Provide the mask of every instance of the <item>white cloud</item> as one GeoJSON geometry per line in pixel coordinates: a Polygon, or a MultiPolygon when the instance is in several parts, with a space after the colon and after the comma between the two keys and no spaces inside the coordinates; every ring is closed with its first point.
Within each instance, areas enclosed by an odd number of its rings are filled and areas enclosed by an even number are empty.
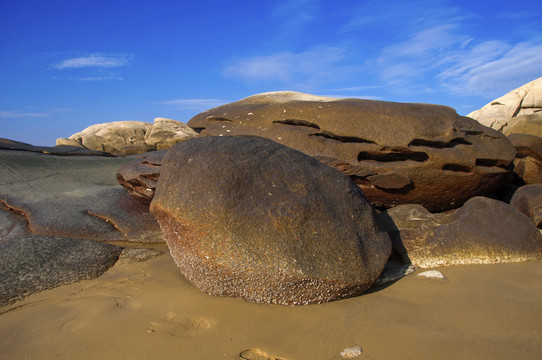
{"type": "Polygon", "coordinates": [[[347,57],[345,48],[339,47],[318,47],[301,53],[283,52],[261,56],[255,56],[249,57],[235,61],[223,70],[223,76],[227,77],[251,82],[258,81],[263,81],[280,82],[286,84],[298,84],[302,86],[309,86],[331,80],[336,80],[355,71],[355,67],[344,63],[347,57]]]}
{"type": "Polygon", "coordinates": [[[502,41],[493,41],[480,44],[463,53],[461,57],[456,59],[454,66],[442,72],[440,76],[454,92],[462,92],[482,94],[496,94],[509,91],[542,76],[542,43],[523,42],[512,46],[502,41]]]}
{"type": "Polygon", "coordinates": [[[173,105],[179,108],[186,109],[193,109],[197,110],[202,109],[207,109],[219,106],[230,102],[230,101],[219,99],[172,99],[174,100],[161,101],[160,104],[169,105],[173,105]]]}
{"type": "Polygon", "coordinates": [[[11,118],[33,117],[47,117],[51,116],[51,115],[47,113],[35,112],[15,111],[0,111],[0,118],[10,119],[11,118]]]}
{"type": "Polygon", "coordinates": [[[96,54],[93,54],[88,56],[71,58],[63,60],[57,63],[52,65],[53,68],[61,69],[87,68],[91,67],[96,68],[107,68],[118,67],[126,65],[130,63],[132,57],[122,56],[104,56],[96,54]]]}

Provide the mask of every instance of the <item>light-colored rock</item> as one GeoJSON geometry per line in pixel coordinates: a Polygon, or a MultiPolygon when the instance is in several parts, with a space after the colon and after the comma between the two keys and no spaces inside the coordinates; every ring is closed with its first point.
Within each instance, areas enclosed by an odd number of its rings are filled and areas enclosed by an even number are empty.
{"type": "Polygon", "coordinates": [[[436,270],[429,270],[417,274],[417,276],[421,277],[437,279],[445,279],[445,277],[440,271],[436,270]]]}
{"type": "Polygon", "coordinates": [[[514,118],[526,115],[525,119],[530,119],[530,116],[541,111],[542,111],[542,78],[537,79],[511,91],[503,96],[494,100],[478,110],[472,112],[466,116],[477,120],[484,125],[505,133],[511,133],[506,128],[510,126],[514,118]]]}
{"type": "Polygon", "coordinates": [[[72,135],[68,139],[62,138],[57,139],[57,145],[67,145],[84,147],[89,149],[107,152],[114,154],[137,154],[155,150],[161,150],[166,149],[183,140],[197,136],[195,132],[185,124],[171,119],[161,118],[155,118],[154,124],[138,121],[119,121],[92,125],[82,131],[72,135]]]}
{"type": "Polygon", "coordinates": [[[343,350],[340,354],[340,356],[344,359],[350,359],[355,358],[361,355],[362,353],[362,348],[359,346],[352,346],[354,347],[347,348],[343,350]]]}
{"type": "Polygon", "coordinates": [[[507,126],[503,130],[504,135],[518,134],[524,134],[542,137],[542,112],[538,112],[530,115],[524,115],[515,117],[510,120],[507,126]]]}
{"type": "Polygon", "coordinates": [[[242,360],[287,360],[283,358],[271,355],[259,349],[255,348],[250,348],[240,353],[239,358],[242,360]]]}

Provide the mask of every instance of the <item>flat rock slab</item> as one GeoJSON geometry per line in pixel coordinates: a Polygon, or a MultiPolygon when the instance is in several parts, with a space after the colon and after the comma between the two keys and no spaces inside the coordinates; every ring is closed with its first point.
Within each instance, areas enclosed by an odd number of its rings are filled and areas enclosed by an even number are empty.
{"type": "Polygon", "coordinates": [[[19,238],[13,238],[7,241],[0,242],[0,306],[6,305],[34,293],[66,284],[97,277],[109,269],[117,260],[123,248],[112,245],[81,239],[40,236],[27,236],[19,238]]]}
{"type": "Polygon", "coordinates": [[[200,132],[200,136],[256,135],[267,138],[310,155],[348,175],[360,186],[370,203],[376,206],[386,208],[400,204],[417,203],[434,212],[456,208],[473,196],[489,194],[503,183],[511,170],[516,150],[502,134],[484,126],[472,119],[460,116],[452,108],[436,105],[399,103],[354,99],[342,99],[326,98],[292,92],[275,92],[256,95],[200,113],[189,121],[188,125],[200,132]]]}
{"type": "Polygon", "coordinates": [[[23,151],[0,151],[0,201],[7,208],[25,216],[30,232],[35,235],[55,236],[86,239],[101,241],[125,241],[146,243],[153,242],[163,242],[159,226],[148,210],[148,206],[130,196],[116,181],[116,173],[119,167],[132,159],[85,156],[81,157],[77,156],[63,157],[23,151]]]}
{"type": "Polygon", "coordinates": [[[154,195],[160,172],[162,160],[167,151],[164,150],[160,151],[155,151],[140,155],[137,159],[122,166],[117,173],[117,181],[132,195],[150,204],[154,195]]]}
{"type": "Polygon", "coordinates": [[[346,176],[302,153],[261,137],[240,136],[236,137],[207,137],[188,140],[171,148],[163,160],[161,173],[155,196],[151,204],[151,210],[159,222],[173,257],[184,275],[199,288],[213,295],[242,297],[252,301],[289,305],[319,303],[357,295],[369,288],[378,278],[391,252],[391,242],[386,232],[379,229],[375,221],[375,213],[359,188],[346,176]]]}
{"type": "Polygon", "coordinates": [[[392,222],[387,224],[395,247],[407,261],[420,268],[429,268],[442,266],[468,264],[485,264],[517,262],[542,258],[542,236],[531,220],[513,207],[500,201],[482,197],[474,197],[461,208],[448,213],[432,214],[420,205],[402,205],[388,210],[387,214],[392,222]]]}

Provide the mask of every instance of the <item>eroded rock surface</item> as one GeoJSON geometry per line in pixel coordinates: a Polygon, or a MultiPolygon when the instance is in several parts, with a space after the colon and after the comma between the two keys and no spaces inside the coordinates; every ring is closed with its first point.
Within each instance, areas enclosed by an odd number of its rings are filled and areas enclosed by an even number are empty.
{"type": "Polygon", "coordinates": [[[510,205],[529,217],[539,229],[542,229],[542,184],[536,184],[532,185],[527,185],[519,188],[514,194],[510,202],[510,205]]]}
{"type": "Polygon", "coordinates": [[[308,154],[350,176],[359,186],[372,204],[383,208],[406,203],[418,203],[433,211],[441,211],[459,206],[473,196],[489,193],[501,185],[511,170],[511,165],[515,155],[515,149],[503,135],[468,118],[459,116],[452,108],[437,105],[409,104],[353,99],[340,99],[326,98],[291,92],[277,92],[260,94],[206,111],[192,118],[188,124],[203,136],[254,135],[265,137],[308,154]]]}
{"type": "Polygon", "coordinates": [[[160,173],[162,160],[166,152],[167,151],[156,151],[147,153],[136,159],[126,164],[119,169],[117,173],[117,181],[132,195],[148,203],[150,203],[153,197],[160,173]]]}
{"type": "Polygon", "coordinates": [[[390,234],[395,248],[401,252],[403,257],[417,267],[428,268],[451,265],[470,264],[486,264],[508,262],[517,262],[542,258],[542,236],[529,218],[511,206],[500,201],[482,197],[475,197],[465,203],[463,207],[448,213],[432,214],[420,205],[402,205],[388,210],[387,214],[393,222],[388,223],[390,234]]]}
{"type": "Polygon", "coordinates": [[[516,122],[518,117],[523,117],[523,120],[538,118],[541,114],[542,108],[542,77],[511,91],[503,96],[492,101],[480,109],[472,112],[466,116],[477,120],[484,125],[507,134],[511,133],[509,128],[516,122]]]}
{"type": "Polygon", "coordinates": [[[508,136],[508,138],[517,150],[516,158],[514,161],[514,174],[517,182],[522,185],[525,184],[542,184],[542,138],[537,136],[522,134],[513,134],[508,136]]]}
{"type": "Polygon", "coordinates": [[[163,242],[159,226],[148,210],[148,206],[129,195],[116,181],[116,170],[130,160],[123,158],[79,156],[68,157],[48,155],[24,151],[11,151],[0,151],[0,200],[4,208],[26,218],[29,232],[35,235],[56,236],[104,241],[163,242]]]}
{"type": "Polygon", "coordinates": [[[150,151],[167,149],[177,143],[186,139],[197,135],[192,129],[185,124],[171,119],[159,118],[155,118],[153,124],[147,122],[135,121],[121,121],[92,125],[82,131],[72,135],[68,139],[63,138],[57,139],[57,145],[63,145],[78,146],[101,151],[113,154],[137,154],[150,151]]]}
{"type": "Polygon", "coordinates": [[[27,236],[8,240],[0,243],[0,306],[6,305],[23,298],[33,293],[82,280],[98,277],[113,265],[117,260],[122,249],[116,246],[81,239],[40,236],[27,236]]]}
{"type": "Polygon", "coordinates": [[[161,173],[155,196],[151,204],[151,210],[159,222],[173,257],[184,275],[199,288],[213,295],[241,297],[258,302],[292,305],[324,302],[360,294],[374,283],[380,274],[391,252],[391,243],[387,234],[376,227],[373,210],[358,187],[347,177],[302,153],[261,137],[242,136],[238,137],[210,137],[190,139],[170,149],[163,160],[161,173]]]}

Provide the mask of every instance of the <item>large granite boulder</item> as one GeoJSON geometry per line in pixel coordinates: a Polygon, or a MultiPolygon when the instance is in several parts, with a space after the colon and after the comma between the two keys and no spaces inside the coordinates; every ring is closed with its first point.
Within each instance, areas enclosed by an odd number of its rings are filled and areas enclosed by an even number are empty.
{"type": "Polygon", "coordinates": [[[519,188],[514,194],[510,202],[510,205],[529,217],[539,229],[542,229],[542,184],[536,184],[532,185],[527,185],[519,188]]]}
{"type": "Polygon", "coordinates": [[[533,114],[514,117],[502,131],[505,135],[518,134],[526,134],[535,136],[542,137],[542,112],[538,112],[533,114]]]}
{"type": "Polygon", "coordinates": [[[126,164],[119,169],[117,173],[117,181],[133,196],[140,199],[145,202],[150,203],[153,197],[160,173],[162,160],[167,150],[163,150],[161,151],[151,152],[140,155],[140,157],[126,164]]]}
{"type": "Polygon", "coordinates": [[[122,250],[120,247],[88,240],[41,236],[25,236],[18,238],[14,238],[0,243],[0,307],[9,304],[33,293],[86,279],[96,278],[115,264],[122,250]]]}
{"type": "MultiPolygon", "coordinates": [[[[533,115],[542,111],[542,78],[537,79],[511,91],[503,96],[492,101],[480,109],[472,112],[466,116],[477,120],[484,125],[505,133],[506,134],[511,133],[506,129],[516,122],[516,117],[523,117],[524,120],[529,119],[534,119],[533,115]]],[[[538,115],[536,118],[540,118],[538,115]]]]}
{"type": "Polygon", "coordinates": [[[537,136],[522,134],[512,134],[507,137],[516,148],[517,152],[516,158],[514,161],[514,173],[516,181],[521,184],[542,184],[542,138],[537,136]]]}
{"type": "Polygon", "coordinates": [[[542,236],[531,220],[513,207],[500,201],[482,197],[475,197],[466,202],[461,208],[448,213],[432,214],[420,205],[414,204],[401,205],[388,210],[382,217],[387,217],[387,224],[395,249],[408,261],[417,267],[426,268],[465,264],[486,264],[524,261],[542,258],[542,236]]]}
{"type": "Polygon", "coordinates": [[[199,288],[213,295],[241,297],[258,302],[290,305],[317,303],[358,295],[371,286],[378,278],[391,252],[391,243],[387,233],[377,228],[373,210],[358,187],[346,176],[302,153],[261,137],[242,136],[238,137],[210,137],[190,139],[170,149],[163,160],[162,169],[155,196],[151,204],[151,211],[157,218],[174,259],[184,275],[199,288]]]}
{"type": "MultiPolygon", "coordinates": [[[[116,182],[117,169],[132,159],[100,156],[57,156],[25,151],[0,150],[0,202],[3,208],[13,212],[16,216],[24,216],[29,232],[35,235],[55,236],[103,241],[125,241],[143,243],[164,242],[157,222],[149,211],[147,205],[133,198],[116,182]]],[[[7,220],[1,222],[8,228],[14,223],[13,217],[3,217],[7,220]]],[[[7,228],[0,231],[10,237],[15,233],[7,228]]],[[[16,221],[18,228],[22,223],[16,221]]]]}
{"type": "Polygon", "coordinates": [[[473,196],[489,193],[501,185],[509,173],[516,150],[503,135],[468,118],[459,116],[452,108],[435,105],[397,103],[355,99],[332,99],[291,92],[276,92],[257,95],[209,110],[197,115],[188,122],[201,136],[254,135],[265,137],[308,154],[350,176],[361,188],[369,201],[375,206],[386,207],[407,203],[418,203],[433,211],[441,211],[457,207],[473,196]]]}
{"type": "Polygon", "coordinates": [[[57,139],[57,145],[81,146],[89,149],[96,150],[118,155],[123,154],[137,154],[155,150],[159,150],[166,149],[181,141],[197,135],[194,131],[185,124],[174,120],[162,118],[156,118],[153,124],[147,122],[135,121],[121,121],[92,125],[82,131],[72,135],[68,139],[63,138],[57,139]]]}

